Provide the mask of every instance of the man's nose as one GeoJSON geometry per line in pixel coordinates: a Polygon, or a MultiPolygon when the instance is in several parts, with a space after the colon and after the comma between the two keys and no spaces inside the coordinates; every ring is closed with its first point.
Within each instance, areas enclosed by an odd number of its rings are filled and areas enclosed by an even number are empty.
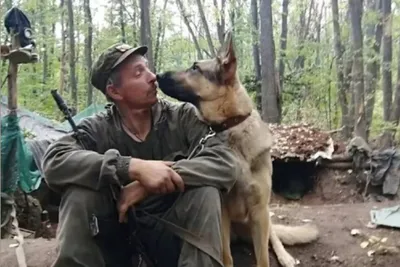
{"type": "Polygon", "coordinates": [[[156,74],[151,71],[149,71],[149,81],[151,82],[155,82],[156,80],[156,74]]]}

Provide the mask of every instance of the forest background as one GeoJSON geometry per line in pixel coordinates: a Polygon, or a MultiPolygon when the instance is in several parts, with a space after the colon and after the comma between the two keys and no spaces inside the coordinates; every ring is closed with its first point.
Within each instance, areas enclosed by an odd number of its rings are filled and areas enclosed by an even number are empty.
{"type": "MultiPolygon", "coordinates": [[[[18,73],[18,105],[48,118],[58,120],[62,119],[49,90],[58,89],[68,104],[79,112],[94,103],[101,104],[106,103],[104,96],[90,84],[88,79],[93,61],[101,51],[116,42],[123,42],[133,45],[149,45],[148,57],[151,70],[158,72],[190,66],[195,60],[215,56],[223,40],[225,30],[232,30],[238,59],[240,78],[255,101],[265,121],[273,123],[309,123],[326,131],[339,130],[344,140],[357,135],[369,140],[378,138],[385,147],[395,144],[400,116],[400,0],[393,0],[235,0],[76,0],[0,0],[0,13],[2,20],[8,9],[15,5],[21,9],[30,19],[40,59],[38,63],[20,65],[18,73]]],[[[11,40],[3,26],[0,32],[0,44],[7,43],[11,40]]],[[[8,64],[4,60],[0,66],[1,82],[6,77],[8,64]]],[[[6,86],[2,86],[2,95],[6,95],[6,86]]]]}

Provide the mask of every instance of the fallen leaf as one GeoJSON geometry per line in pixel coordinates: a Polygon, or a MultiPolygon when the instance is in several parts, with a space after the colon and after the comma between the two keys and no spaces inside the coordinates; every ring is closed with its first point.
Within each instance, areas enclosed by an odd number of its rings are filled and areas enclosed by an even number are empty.
{"type": "Polygon", "coordinates": [[[369,236],[371,237],[367,240],[372,244],[374,244],[379,242],[380,240],[381,239],[375,236],[369,236]]]}
{"type": "Polygon", "coordinates": [[[335,255],[336,256],[332,256],[329,260],[329,261],[334,262],[335,262],[339,261],[339,257],[335,255]]]}
{"type": "Polygon", "coordinates": [[[376,252],[373,250],[369,250],[367,253],[368,256],[371,257],[372,257],[372,255],[376,252]]]}
{"type": "Polygon", "coordinates": [[[369,242],[367,241],[365,241],[361,243],[360,246],[361,248],[365,249],[369,244],[369,242]]]}
{"type": "Polygon", "coordinates": [[[376,229],[377,227],[377,225],[371,222],[370,222],[365,226],[368,228],[372,229],[376,229]]]}

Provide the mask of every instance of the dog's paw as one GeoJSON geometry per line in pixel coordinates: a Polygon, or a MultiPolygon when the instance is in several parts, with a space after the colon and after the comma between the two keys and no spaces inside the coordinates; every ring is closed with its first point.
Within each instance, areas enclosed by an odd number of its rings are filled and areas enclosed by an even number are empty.
{"type": "Polygon", "coordinates": [[[300,264],[300,261],[294,258],[288,253],[287,252],[279,257],[278,256],[278,260],[283,267],[294,267],[299,264],[300,264]]]}

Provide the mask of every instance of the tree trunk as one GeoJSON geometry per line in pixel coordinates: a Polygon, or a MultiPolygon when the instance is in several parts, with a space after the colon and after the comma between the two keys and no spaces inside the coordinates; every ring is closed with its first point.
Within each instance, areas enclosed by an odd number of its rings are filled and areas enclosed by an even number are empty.
{"type": "Polygon", "coordinates": [[[213,0],[215,11],[215,12],[219,13],[215,16],[218,18],[217,21],[217,30],[218,38],[220,42],[220,43],[222,46],[224,41],[225,25],[225,18],[224,14],[226,5],[226,0],[221,0],[221,7],[218,6],[217,0],[213,0]]]}
{"type": "Polygon", "coordinates": [[[354,85],[355,95],[355,110],[356,114],[355,129],[355,135],[361,137],[365,140],[367,139],[366,132],[367,134],[366,123],[364,101],[364,91],[363,50],[363,42],[362,25],[362,0],[349,0],[349,3],[351,15],[351,22],[352,26],[351,28],[353,48],[353,62],[352,77],[352,81],[354,85]]]}
{"type": "Polygon", "coordinates": [[[60,72],[60,92],[62,95],[64,91],[68,91],[67,86],[68,79],[67,78],[66,56],[67,51],[66,50],[66,36],[67,38],[66,25],[67,23],[65,17],[65,0],[61,0],[60,6],[61,10],[61,48],[60,65],[61,63],[60,72]]]}
{"type": "Polygon", "coordinates": [[[203,59],[202,51],[196,36],[190,24],[190,22],[186,13],[186,11],[181,0],[176,0],[176,2],[178,6],[178,8],[183,18],[185,25],[186,25],[191,36],[195,45],[196,49],[198,55],[197,56],[198,59],[203,59]]]}
{"type": "Polygon", "coordinates": [[[281,28],[280,45],[280,49],[279,70],[279,82],[280,88],[283,92],[283,84],[285,69],[285,65],[284,61],[286,56],[287,41],[288,27],[288,21],[287,23],[288,15],[288,8],[289,0],[283,0],[282,3],[282,23],[281,28]]]}
{"type": "Polygon", "coordinates": [[[150,1],[146,0],[140,0],[141,18],[141,24],[140,28],[141,38],[141,44],[144,45],[148,46],[147,58],[150,70],[154,72],[155,72],[155,69],[153,57],[152,39],[151,30],[150,8],[150,1]]]}
{"type": "Polygon", "coordinates": [[[90,106],[93,102],[93,87],[90,80],[89,75],[91,72],[92,64],[92,52],[93,32],[92,17],[91,13],[90,4],[90,0],[84,0],[84,11],[85,23],[87,27],[87,33],[85,37],[85,52],[86,72],[88,75],[85,75],[86,79],[87,91],[87,106],[90,106]]]}
{"type": "Polygon", "coordinates": [[[316,23],[316,55],[315,64],[316,66],[320,66],[321,59],[320,56],[321,38],[321,26],[322,18],[324,10],[324,4],[322,1],[322,3],[319,14],[318,15],[316,23]]]}
{"type": "Polygon", "coordinates": [[[202,5],[201,0],[196,0],[197,5],[200,17],[205,31],[207,43],[208,43],[209,48],[211,56],[214,57],[216,56],[216,53],[212,40],[208,25],[204,12],[203,6],[202,5]]]}
{"type": "Polygon", "coordinates": [[[383,28],[383,37],[382,50],[383,54],[382,69],[382,79],[383,101],[383,117],[386,122],[390,121],[390,116],[392,101],[392,73],[391,69],[392,57],[392,21],[391,8],[392,0],[383,0],[383,21],[384,19],[383,28]]]}
{"type": "Polygon", "coordinates": [[[299,56],[296,59],[295,63],[295,67],[298,69],[302,69],[304,68],[305,60],[305,56],[303,55],[304,43],[306,40],[310,31],[309,26],[310,28],[310,23],[312,14],[311,11],[314,5],[314,0],[310,0],[310,4],[309,9],[307,22],[306,19],[307,11],[307,7],[303,1],[301,1],[302,4],[300,16],[300,24],[299,22],[300,28],[298,34],[298,52],[299,56]]]}
{"type": "Polygon", "coordinates": [[[121,41],[122,43],[126,43],[127,42],[126,38],[125,23],[124,9],[124,5],[123,0],[119,0],[119,20],[121,32],[121,41]]]}
{"type": "MultiPolygon", "coordinates": [[[[392,108],[391,119],[391,120],[394,124],[396,127],[399,123],[400,117],[400,53],[398,54],[397,71],[397,81],[395,94],[394,101],[394,107],[392,108]]],[[[400,49],[400,39],[398,42],[399,47],[400,49]]],[[[394,129],[394,135],[396,131],[394,129]]]]}
{"type": "Polygon", "coordinates": [[[138,9],[138,5],[136,0],[133,0],[133,19],[132,17],[133,23],[133,43],[134,45],[138,45],[140,41],[138,37],[137,30],[139,27],[139,21],[138,23],[137,18],[141,16],[138,16],[139,10],[138,9]]]}
{"type": "Polygon", "coordinates": [[[71,92],[72,106],[77,112],[78,110],[78,98],[77,89],[76,72],[75,51],[75,47],[74,26],[74,14],[72,0],[67,0],[68,19],[69,29],[69,62],[70,74],[71,92]]]}
{"type": "Polygon", "coordinates": [[[47,80],[49,76],[49,70],[48,65],[49,67],[48,50],[48,44],[46,40],[48,35],[47,31],[46,20],[46,11],[45,13],[46,4],[44,0],[41,0],[40,4],[40,8],[41,16],[40,15],[41,21],[41,25],[43,40],[44,40],[41,44],[41,45],[43,49],[42,56],[43,62],[42,91],[45,91],[45,86],[47,82],[47,80]]]}
{"type": "MultiPolygon", "coordinates": [[[[259,16],[257,0],[251,0],[251,6],[252,28],[252,40],[253,44],[252,47],[255,76],[255,79],[257,83],[261,82],[261,64],[260,59],[259,38],[259,21],[258,16],[259,16]]],[[[261,111],[262,107],[262,100],[261,87],[257,86],[256,95],[256,103],[257,109],[261,111]]]]}
{"type": "Polygon", "coordinates": [[[165,11],[167,6],[168,0],[164,0],[163,8],[161,14],[158,19],[157,33],[156,40],[155,48],[154,59],[155,70],[159,69],[158,62],[159,55],[161,51],[161,46],[160,46],[162,31],[163,33],[163,27],[165,19],[164,20],[165,15],[165,11]]]}
{"type": "Polygon", "coordinates": [[[338,98],[341,109],[341,118],[343,130],[343,134],[345,138],[351,138],[351,129],[350,122],[348,118],[349,113],[345,86],[344,75],[343,56],[344,48],[341,41],[340,27],[339,22],[338,0],[331,0],[332,10],[333,23],[334,39],[334,45],[336,61],[337,85],[338,94],[338,98]]]}
{"type": "Polygon", "coordinates": [[[277,82],[275,72],[275,52],[273,36],[272,11],[271,0],[261,0],[260,9],[260,27],[261,31],[260,36],[261,63],[262,83],[262,116],[265,121],[272,123],[280,123],[281,119],[281,113],[280,96],[276,82],[277,82]]]}
{"type": "MultiPolygon", "coordinates": [[[[366,106],[367,139],[369,137],[370,129],[372,122],[372,117],[374,108],[375,100],[375,93],[377,85],[379,70],[379,58],[382,35],[382,18],[381,15],[376,23],[368,23],[366,26],[366,33],[368,45],[368,50],[369,52],[367,56],[368,62],[366,67],[365,82],[366,106]]],[[[367,5],[368,11],[378,14],[380,13],[382,0],[368,0],[367,5]]]]}

